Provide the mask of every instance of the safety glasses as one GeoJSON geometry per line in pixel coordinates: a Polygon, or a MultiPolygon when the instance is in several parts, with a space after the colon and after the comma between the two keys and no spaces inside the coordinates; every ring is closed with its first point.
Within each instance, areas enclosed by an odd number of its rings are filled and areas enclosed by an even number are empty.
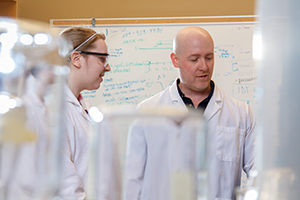
{"type": "Polygon", "coordinates": [[[99,33],[96,33],[94,34],[87,39],[82,43],[79,45],[73,50],[69,53],[68,58],[69,56],[69,60],[70,62],[70,58],[71,54],[75,51],[77,51],[80,53],[87,54],[87,55],[91,55],[98,56],[98,57],[103,64],[105,68],[106,67],[108,63],[109,54],[105,53],[91,52],[87,51],[78,51],[78,49],[80,48],[93,38],[99,33]]]}
{"type": "Polygon", "coordinates": [[[77,51],[80,53],[84,54],[97,56],[103,64],[105,68],[107,66],[108,62],[109,54],[105,53],[92,52],[86,51],[77,51]]]}

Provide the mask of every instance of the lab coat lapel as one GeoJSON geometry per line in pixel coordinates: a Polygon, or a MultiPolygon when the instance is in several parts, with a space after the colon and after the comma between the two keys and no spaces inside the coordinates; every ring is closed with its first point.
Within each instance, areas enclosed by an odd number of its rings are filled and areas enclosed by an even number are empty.
{"type": "Polygon", "coordinates": [[[81,115],[87,120],[90,121],[90,118],[88,114],[85,109],[81,106],[79,107],[81,107],[80,110],[81,115]]]}
{"type": "Polygon", "coordinates": [[[208,121],[221,109],[222,99],[221,95],[220,90],[215,83],[215,87],[213,95],[210,100],[204,112],[204,118],[208,121]]]}
{"type": "Polygon", "coordinates": [[[80,106],[81,104],[81,109],[80,111],[84,118],[88,120],[90,119],[90,118],[87,112],[88,112],[89,108],[89,107],[86,101],[81,95],[80,93],[81,98],[80,99],[82,100],[79,100],[80,106]]]}
{"type": "Polygon", "coordinates": [[[179,95],[178,89],[177,86],[177,78],[173,83],[169,89],[170,97],[172,104],[172,105],[180,107],[184,107],[188,112],[188,110],[185,105],[182,99],[179,95]]]}
{"type": "Polygon", "coordinates": [[[65,86],[66,102],[69,103],[71,103],[75,105],[78,109],[80,113],[86,120],[90,121],[90,117],[89,116],[86,112],[84,107],[82,105],[81,106],[79,102],[74,95],[70,89],[66,84],[65,86]]]}

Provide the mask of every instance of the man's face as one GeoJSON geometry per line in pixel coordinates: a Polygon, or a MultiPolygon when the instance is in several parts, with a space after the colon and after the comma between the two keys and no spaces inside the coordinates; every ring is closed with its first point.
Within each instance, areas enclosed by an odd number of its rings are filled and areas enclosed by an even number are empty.
{"type": "Polygon", "coordinates": [[[198,33],[194,33],[184,37],[181,41],[179,46],[180,50],[178,50],[177,54],[171,56],[174,66],[179,69],[179,73],[181,82],[181,87],[184,93],[186,92],[209,93],[210,89],[210,81],[212,76],[214,65],[214,45],[211,37],[203,35],[198,33]]]}

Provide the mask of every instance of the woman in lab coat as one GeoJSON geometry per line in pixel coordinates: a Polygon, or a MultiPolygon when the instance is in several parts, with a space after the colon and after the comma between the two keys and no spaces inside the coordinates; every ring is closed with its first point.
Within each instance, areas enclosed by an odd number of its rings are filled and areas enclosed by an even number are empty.
{"type": "MultiPolygon", "coordinates": [[[[207,31],[199,27],[187,27],[178,32],[174,40],[174,50],[171,55],[171,59],[174,66],[179,69],[179,78],[170,86],[163,91],[144,101],[139,104],[139,109],[150,107],[163,105],[179,107],[188,110],[187,107],[204,108],[204,117],[207,123],[208,142],[207,147],[209,163],[208,195],[207,199],[212,200],[231,200],[235,199],[234,191],[236,187],[240,186],[241,174],[243,169],[249,177],[249,172],[254,169],[254,131],[256,124],[254,116],[250,108],[247,104],[235,99],[222,91],[211,79],[214,65],[214,46],[212,38],[207,31]]],[[[161,200],[167,200],[172,199],[170,191],[171,186],[170,182],[172,174],[172,169],[176,163],[172,163],[162,164],[173,156],[174,152],[168,152],[167,148],[172,140],[172,134],[169,134],[169,139],[163,139],[167,123],[165,127],[159,126],[155,131],[140,123],[137,123],[132,126],[129,136],[128,147],[127,151],[128,155],[126,163],[126,199],[129,200],[161,200]]],[[[185,148],[189,149],[192,144],[186,143],[185,148]]],[[[182,188],[176,188],[179,190],[185,190],[182,188]]]]}
{"type": "Polygon", "coordinates": [[[88,112],[89,107],[81,94],[81,91],[86,90],[95,90],[99,88],[105,74],[105,73],[110,71],[110,67],[108,63],[108,58],[107,47],[105,41],[105,35],[88,28],[75,27],[65,30],[61,35],[73,43],[73,49],[69,54],[69,65],[70,71],[65,89],[65,98],[66,102],[64,107],[66,118],[64,130],[65,134],[64,154],[62,162],[62,182],[60,191],[60,195],[63,199],[82,200],[86,198],[86,184],[88,161],[88,135],[90,123],[90,118],[88,112]]]}

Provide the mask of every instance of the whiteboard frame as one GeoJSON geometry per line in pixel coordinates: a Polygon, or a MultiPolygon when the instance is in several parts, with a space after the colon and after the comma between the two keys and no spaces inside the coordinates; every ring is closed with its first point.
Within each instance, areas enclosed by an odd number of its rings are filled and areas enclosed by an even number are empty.
{"type": "Polygon", "coordinates": [[[50,27],[59,27],[82,26],[98,27],[105,26],[107,27],[124,25],[128,26],[133,25],[140,25],[138,26],[147,25],[159,25],[159,24],[163,25],[170,24],[168,25],[175,24],[199,24],[203,23],[208,24],[210,23],[215,24],[220,24],[227,23],[225,24],[244,23],[257,23],[257,15],[243,15],[239,16],[207,16],[203,17],[199,16],[191,17],[175,17],[153,18],[100,18],[78,19],[50,19],[50,27]]]}

